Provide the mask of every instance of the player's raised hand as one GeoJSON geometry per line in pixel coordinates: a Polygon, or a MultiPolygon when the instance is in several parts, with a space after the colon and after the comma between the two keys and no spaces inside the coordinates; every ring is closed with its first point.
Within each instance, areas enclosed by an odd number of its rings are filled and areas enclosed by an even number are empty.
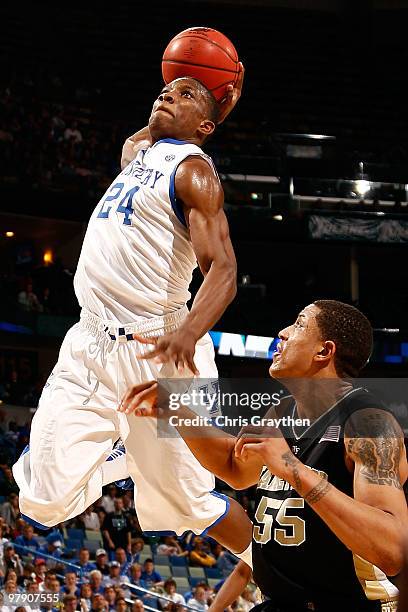
{"type": "Polygon", "coordinates": [[[220,103],[218,124],[222,123],[231,112],[237,103],[240,97],[242,92],[245,70],[242,62],[239,62],[239,71],[237,81],[234,86],[233,84],[228,85],[226,98],[220,103]]]}
{"type": "Polygon", "coordinates": [[[149,344],[154,345],[154,348],[146,353],[136,355],[141,359],[153,359],[158,363],[166,363],[170,361],[174,362],[177,369],[180,373],[187,367],[194,375],[198,376],[199,374],[194,362],[195,344],[195,339],[186,331],[181,329],[159,337],[144,337],[134,334],[133,338],[142,344],[149,344]]]}
{"type": "Polygon", "coordinates": [[[158,394],[158,383],[155,381],[151,381],[130,387],[124,396],[117,410],[126,414],[132,413],[136,416],[145,416],[156,417],[158,414],[157,400],[158,394]]]}

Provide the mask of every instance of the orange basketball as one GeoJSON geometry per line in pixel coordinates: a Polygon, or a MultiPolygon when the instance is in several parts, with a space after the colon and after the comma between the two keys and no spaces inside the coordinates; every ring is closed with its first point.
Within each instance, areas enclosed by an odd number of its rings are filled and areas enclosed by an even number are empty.
{"type": "Polygon", "coordinates": [[[194,27],[183,31],[173,38],[165,49],[162,61],[162,74],[166,84],[177,78],[189,76],[201,81],[212,93],[219,102],[225,97],[227,84],[235,84],[239,70],[239,61],[237,51],[229,39],[221,33],[213,29],[204,27],[194,27]]]}

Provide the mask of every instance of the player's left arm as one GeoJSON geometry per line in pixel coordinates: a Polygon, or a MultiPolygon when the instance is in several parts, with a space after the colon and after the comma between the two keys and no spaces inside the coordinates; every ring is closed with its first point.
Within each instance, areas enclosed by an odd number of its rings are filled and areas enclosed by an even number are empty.
{"type": "Polygon", "coordinates": [[[236,294],[236,260],[229,233],[228,223],[223,209],[224,193],[219,179],[211,166],[201,157],[190,157],[180,166],[176,176],[176,193],[183,203],[185,216],[189,229],[193,248],[204,280],[196,295],[190,312],[184,324],[197,340],[216,324],[236,294]]]}
{"type": "Polygon", "coordinates": [[[236,452],[243,457],[247,453],[256,452],[261,455],[270,471],[289,483],[322,519],[348,549],[379,568],[392,577],[400,571],[403,563],[403,535],[408,529],[408,512],[403,487],[408,475],[408,466],[402,431],[394,417],[385,411],[376,409],[364,409],[355,413],[345,426],[345,459],[350,468],[354,468],[354,497],[350,497],[332,485],[329,480],[305,465],[293,455],[283,437],[267,438],[243,438],[237,444],[236,452]]]}
{"type": "Polygon", "coordinates": [[[135,335],[135,339],[144,344],[155,344],[155,349],[139,356],[144,359],[156,358],[163,363],[173,361],[179,369],[187,367],[195,374],[199,374],[193,360],[196,342],[214,326],[236,294],[236,260],[229,233],[228,223],[223,209],[224,195],[220,180],[209,163],[199,156],[192,156],[181,162],[176,174],[175,185],[177,197],[182,203],[186,220],[190,233],[191,240],[204,280],[195,297],[191,310],[179,328],[174,332],[158,338],[145,338],[135,335]]]}

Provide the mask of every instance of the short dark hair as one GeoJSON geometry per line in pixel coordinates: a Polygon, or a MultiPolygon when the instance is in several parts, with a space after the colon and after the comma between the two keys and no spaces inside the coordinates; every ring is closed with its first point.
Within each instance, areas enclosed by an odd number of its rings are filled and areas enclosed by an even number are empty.
{"type": "Polygon", "coordinates": [[[216,125],[218,124],[219,114],[219,107],[217,101],[211,91],[199,80],[192,77],[188,77],[192,80],[199,84],[201,91],[206,99],[207,105],[209,112],[209,119],[216,125]]]}
{"type": "Polygon", "coordinates": [[[151,558],[146,558],[144,562],[144,564],[149,563],[153,563],[153,559],[151,558]]]}
{"type": "Polygon", "coordinates": [[[316,319],[323,340],[332,340],[336,346],[336,351],[334,357],[334,364],[338,375],[344,377],[356,377],[368,361],[373,349],[373,330],[370,322],[362,312],[353,306],[336,300],[317,300],[313,303],[320,309],[316,319]]]}
{"type": "Polygon", "coordinates": [[[176,581],[172,578],[168,578],[164,583],[164,587],[172,585],[176,588],[177,588],[177,586],[176,581]]]}

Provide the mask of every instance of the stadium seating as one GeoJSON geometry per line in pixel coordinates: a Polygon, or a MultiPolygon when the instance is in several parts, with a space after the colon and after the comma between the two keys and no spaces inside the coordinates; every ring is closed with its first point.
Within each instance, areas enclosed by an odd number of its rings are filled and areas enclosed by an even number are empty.
{"type": "Polygon", "coordinates": [[[155,565],[155,570],[165,579],[172,577],[172,573],[171,570],[170,565],[158,564],[159,565],[155,565]]]}
{"type": "Polygon", "coordinates": [[[184,567],[188,565],[187,561],[185,556],[181,557],[175,556],[170,556],[169,558],[170,562],[173,567],[184,567]]]}
{"type": "Polygon", "coordinates": [[[206,580],[206,576],[205,573],[204,568],[200,567],[190,567],[189,570],[190,576],[193,578],[199,578],[202,580],[206,580]]]}
{"type": "Polygon", "coordinates": [[[174,578],[179,577],[184,577],[188,579],[189,573],[187,567],[180,567],[172,565],[172,574],[174,578]]]}

